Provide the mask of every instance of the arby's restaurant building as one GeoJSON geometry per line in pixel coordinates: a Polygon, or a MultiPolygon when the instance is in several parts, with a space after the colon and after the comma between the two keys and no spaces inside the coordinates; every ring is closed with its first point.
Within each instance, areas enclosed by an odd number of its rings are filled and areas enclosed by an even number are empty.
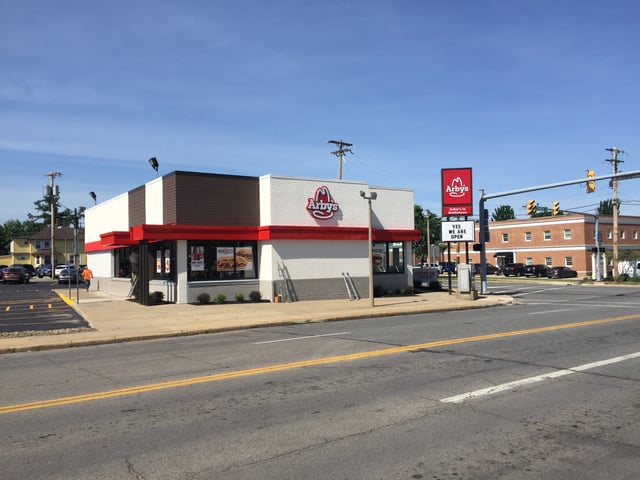
{"type": "Polygon", "coordinates": [[[405,188],[375,187],[359,182],[266,175],[258,177],[175,171],[85,210],[85,244],[88,264],[94,275],[93,285],[105,292],[120,295],[131,295],[134,277],[142,304],[151,292],[162,291],[165,300],[178,303],[195,303],[202,292],[213,298],[222,293],[231,301],[240,293],[247,299],[251,291],[259,291],[264,299],[273,300],[279,294],[289,300],[349,299],[346,278],[350,278],[359,297],[368,297],[369,261],[369,217],[371,213],[374,289],[397,290],[412,286],[412,274],[408,264],[412,257],[411,242],[420,239],[420,233],[414,227],[414,191],[405,188]],[[369,210],[369,203],[360,193],[377,192],[369,210]]]}

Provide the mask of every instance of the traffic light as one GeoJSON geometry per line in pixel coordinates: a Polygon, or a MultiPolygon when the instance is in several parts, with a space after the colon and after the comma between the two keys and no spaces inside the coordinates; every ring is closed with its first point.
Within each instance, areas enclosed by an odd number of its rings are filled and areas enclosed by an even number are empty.
{"type": "Polygon", "coordinates": [[[554,201],[552,204],[552,210],[553,216],[555,216],[559,214],[559,203],[558,201],[554,201]]]}
{"type": "MultiPolygon", "coordinates": [[[[586,186],[586,192],[589,193],[593,193],[595,190],[595,181],[591,180],[588,180],[586,186]]],[[[595,175],[594,170],[587,170],[586,173],[588,178],[593,178],[595,175]]]]}
{"type": "Polygon", "coordinates": [[[527,202],[526,209],[526,213],[529,215],[535,215],[536,213],[536,204],[535,200],[530,200],[527,202]]]}

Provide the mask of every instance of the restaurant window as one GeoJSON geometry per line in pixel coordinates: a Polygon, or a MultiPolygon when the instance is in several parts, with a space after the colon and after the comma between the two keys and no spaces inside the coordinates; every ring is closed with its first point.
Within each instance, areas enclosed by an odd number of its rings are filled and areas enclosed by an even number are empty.
{"type": "Polygon", "coordinates": [[[114,278],[131,278],[132,268],[131,260],[132,248],[130,247],[125,247],[114,250],[114,278]]]}
{"type": "Polygon", "coordinates": [[[251,279],[257,278],[257,242],[253,241],[188,241],[188,281],[205,281],[251,279]]]}
{"type": "Polygon", "coordinates": [[[153,278],[157,280],[173,279],[175,278],[176,264],[175,254],[172,242],[160,242],[149,245],[149,251],[154,254],[155,258],[154,273],[153,278]]]}
{"type": "Polygon", "coordinates": [[[373,269],[375,274],[392,273],[405,273],[404,246],[403,242],[380,242],[373,244],[373,269]]]}

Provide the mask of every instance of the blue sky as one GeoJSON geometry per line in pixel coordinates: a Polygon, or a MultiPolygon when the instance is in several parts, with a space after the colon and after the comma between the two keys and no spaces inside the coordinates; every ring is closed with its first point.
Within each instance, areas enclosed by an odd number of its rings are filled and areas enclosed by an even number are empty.
{"type": "MultiPolygon", "coordinates": [[[[613,172],[605,148],[615,146],[627,151],[621,171],[640,170],[640,28],[640,3],[634,0],[413,0],[370,0],[88,1],[0,0],[0,157],[3,199],[0,205],[0,224],[9,219],[25,220],[49,179],[44,174],[58,170],[62,205],[72,208],[94,204],[87,192],[95,191],[99,202],[135,188],[156,176],[146,160],[157,156],[162,174],[180,170],[259,176],[267,173],[327,179],[338,178],[338,162],[328,141],[342,139],[354,145],[342,169],[343,179],[413,189],[416,203],[440,215],[440,169],[472,167],[475,213],[479,188],[489,194],[583,178],[588,167],[601,176],[613,172]]],[[[605,182],[597,182],[595,193],[587,195],[581,185],[490,200],[487,205],[490,211],[503,204],[512,205],[519,218],[529,197],[546,207],[557,199],[562,208],[590,211],[613,194],[605,182]]],[[[620,182],[621,214],[640,215],[640,179],[620,182]]]]}

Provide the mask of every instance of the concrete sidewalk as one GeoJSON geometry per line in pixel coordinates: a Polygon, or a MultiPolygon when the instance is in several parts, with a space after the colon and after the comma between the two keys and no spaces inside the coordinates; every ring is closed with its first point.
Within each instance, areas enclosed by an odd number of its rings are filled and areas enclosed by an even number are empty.
{"type": "Polygon", "coordinates": [[[461,298],[447,292],[426,292],[408,296],[376,298],[372,309],[368,298],[354,301],[342,300],[304,301],[289,303],[251,302],[239,303],[198,305],[186,304],[166,304],[150,306],[142,306],[136,302],[95,291],[87,292],[80,290],[80,302],[76,303],[76,290],[71,291],[72,298],[66,298],[67,290],[58,292],[62,298],[88,322],[91,328],[83,331],[61,334],[50,331],[43,335],[0,337],[0,353],[5,353],[102,344],[129,341],[227,331],[257,327],[315,322],[324,322],[360,318],[480,308],[511,303],[512,298],[504,295],[493,295],[481,296],[476,300],[461,298]]]}

